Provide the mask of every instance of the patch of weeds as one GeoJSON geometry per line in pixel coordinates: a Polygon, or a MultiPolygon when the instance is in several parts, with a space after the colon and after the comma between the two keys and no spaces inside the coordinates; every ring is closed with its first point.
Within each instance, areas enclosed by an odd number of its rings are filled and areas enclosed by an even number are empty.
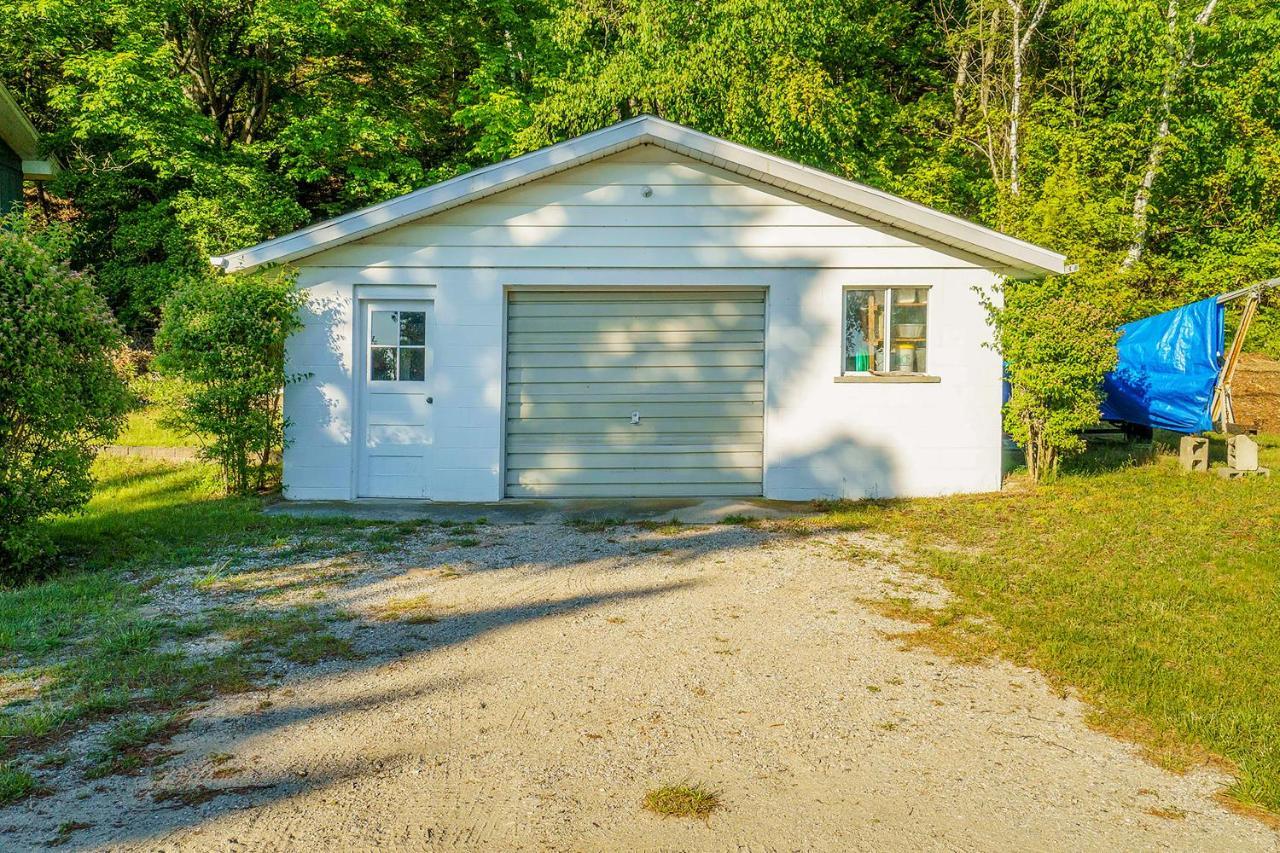
{"type": "Polygon", "coordinates": [[[881,692],[881,687],[874,685],[866,685],[866,689],[873,694],[881,692]]]}
{"type": "Polygon", "coordinates": [[[898,724],[894,722],[889,721],[887,722],[883,722],[877,725],[877,728],[884,731],[894,731],[898,729],[898,724]]]}
{"type": "Polygon", "coordinates": [[[49,846],[59,846],[67,842],[75,832],[87,829],[92,828],[92,823],[77,821],[66,821],[59,825],[54,838],[47,842],[49,846]]]}
{"type": "Polygon", "coordinates": [[[921,606],[907,598],[895,596],[883,599],[866,599],[862,602],[883,616],[900,621],[923,623],[922,627],[907,631],[891,632],[886,635],[899,641],[904,649],[924,648],[944,657],[963,663],[975,663],[988,659],[998,652],[998,643],[986,624],[950,606],[936,609],[921,606]]]}
{"type": "Polygon", "coordinates": [[[677,518],[673,518],[669,520],[639,520],[631,522],[631,526],[648,531],[669,534],[679,533],[689,526],[677,518]]]}
{"type": "Polygon", "coordinates": [[[317,633],[294,641],[283,652],[284,658],[301,665],[312,665],[325,660],[340,659],[354,660],[359,657],[350,641],[325,633],[317,633]]]}
{"type": "Polygon", "coordinates": [[[446,566],[439,569],[438,576],[444,579],[454,579],[462,576],[462,572],[457,571],[454,567],[446,566]]]}
{"type": "Polygon", "coordinates": [[[613,624],[622,624],[627,621],[624,617],[618,616],[610,616],[606,618],[606,622],[613,624]]]}
{"type": "Polygon", "coordinates": [[[167,741],[189,721],[175,712],[166,715],[150,716],[137,714],[128,716],[116,723],[105,735],[102,746],[89,755],[90,766],[85,773],[85,778],[91,780],[122,773],[133,773],[156,762],[162,754],[151,748],[157,743],[167,741]]]}
{"type": "Polygon", "coordinates": [[[71,761],[72,757],[70,751],[64,750],[65,751],[47,753],[39,758],[34,765],[40,769],[57,769],[65,766],[71,761]]]}
{"type": "Polygon", "coordinates": [[[578,518],[569,520],[567,524],[581,533],[603,532],[626,524],[624,519],[608,517],[610,518],[578,518]]]}
{"type": "Polygon", "coordinates": [[[761,520],[741,514],[730,514],[725,516],[720,520],[720,524],[732,526],[743,526],[752,527],[759,526],[761,520]]]}
{"type": "Polygon", "coordinates": [[[207,759],[212,765],[219,766],[234,759],[234,755],[230,753],[220,752],[214,752],[207,755],[207,759]]]}
{"type": "Polygon", "coordinates": [[[0,806],[16,802],[34,794],[41,792],[43,788],[33,775],[15,762],[11,761],[0,765],[0,806]]]}
{"type": "Polygon", "coordinates": [[[451,543],[457,547],[477,547],[480,543],[480,539],[473,537],[461,537],[463,538],[452,539],[451,543]]]}
{"type": "Polygon", "coordinates": [[[431,624],[439,621],[439,617],[435,613],[430,597],[425,594],[411,597],[392,599],[374,608],[373,613],[374,618],[380,621],[399,621],[411,624],[431,624]]]}
{"type": "Polygon", "coordinates": [[[722,803],[718,793],[697,784],[663,785],[646,793],[642,801],[643,808],[661,816],[690,817],[707,819],[713,812],[721,807],[722,803]]]}

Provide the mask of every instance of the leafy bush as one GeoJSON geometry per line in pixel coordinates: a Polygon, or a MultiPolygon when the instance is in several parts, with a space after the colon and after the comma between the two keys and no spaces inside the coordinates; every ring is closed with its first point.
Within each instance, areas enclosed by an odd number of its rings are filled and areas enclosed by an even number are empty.
{"type": "Polygon", "coordinates": [[[282,390],[287,380],[284,370],[285,341],[300,325],[301,295],[293,289],[293,276],[276,272],[254,275],[194,278],[181,285],[165,305],[157,339],[154,366],[163,374],[178,380],[171,403],[172,421],[181,430],[203,438],[203,455],[219,464],[227,490],[236,494],[265,488],[273,455],[283,444],[282,390]]]}
{"type": "Polygon", "coordinates": [[[46,543],[36,522],[48,514],[76,509],[89,500],[92,484],[89,470],[98,445],[116,436],[129,405],[126,379],[114,356],[122,349],[122,334],[107,306],[88,278],[67,267],[68,233],[60,229],[32,230],[19,218],[0,219],[0,509],[0,579],[13,580],[32,570],[46,543]]]}
{"type": "Polygon", "coordinates": [[[1011,392],[1004,410],[1004,428],[1025,451],[1028,472],[1035,482],[1056,471],[1061,457],[1085,449],[1078,432],[1098,424],[1102,379],[1118,362],[1114,313],[1080,297],[1052,281],[1023,283],[1011,282],[999,289],[1004,301],[993,295],[983,299],[996,334],[996,345],[1006,361],[1006,376],[1011,392]]]}

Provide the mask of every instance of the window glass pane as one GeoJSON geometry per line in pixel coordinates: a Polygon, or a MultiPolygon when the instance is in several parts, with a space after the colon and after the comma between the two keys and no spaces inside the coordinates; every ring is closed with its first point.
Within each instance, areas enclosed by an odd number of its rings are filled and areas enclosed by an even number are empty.
{"type": "Polygon", "coordinates": [[[390,381],[396,379],[396,349],[392,347],[370,347],[370,379],[381,381],[390,381]]]}
{"type": "Polygon", "coordinates": [[[398,342],[397,331],[397,312],[391,311],[372,311],[370,319],[370,344],[377,345],[395,346],[398,342]]]}
{"type": "Polygon", "coordinates": [[[927,327],[927,310],[928,288],[897,288],[892,291],[892,305],[890,317],[890,370],[894,372],[925,372],[925,362],[927,327]]]}
{"type": "Polygon", "coordinates": [[[425,350],[421,348],[402,348],[399,353],[399,380],[404,381],[423,381],[425,374],[425,350]]]}
{"type": "Polygon", "coordinates": [[[413,311],[400,312],[400,345],[421,346],[425,344],[425,313],[413,311]]]}
{"type": "Polygon", "coordinates": [[[847,290],[845,294],[845,372],[864,372],[872,370],[883,370],[884,355],[882,342],[883,332],[883,290],[847,290]]]}

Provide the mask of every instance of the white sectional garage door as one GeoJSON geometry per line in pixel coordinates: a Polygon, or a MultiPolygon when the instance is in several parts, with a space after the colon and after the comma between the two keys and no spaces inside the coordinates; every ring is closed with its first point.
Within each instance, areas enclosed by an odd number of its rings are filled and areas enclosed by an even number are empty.
{"type": "Polygon", "coordinates": [[[512,291],[508,303],[506,494],[513,497],[759,496],[762,492],[764,387],[764,292],[759,290],[602,291],[512,291]]]}

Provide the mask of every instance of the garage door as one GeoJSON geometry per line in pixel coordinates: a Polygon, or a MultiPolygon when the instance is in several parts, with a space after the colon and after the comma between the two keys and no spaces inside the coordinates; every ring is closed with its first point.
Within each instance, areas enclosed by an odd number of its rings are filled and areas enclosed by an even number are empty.
{"type": "Polygon", "coordinates": [[[764,291],[515,291],[508,295],[506,494],[515,497],[753,496],[762,494],[764,378],[764,291]]]}

